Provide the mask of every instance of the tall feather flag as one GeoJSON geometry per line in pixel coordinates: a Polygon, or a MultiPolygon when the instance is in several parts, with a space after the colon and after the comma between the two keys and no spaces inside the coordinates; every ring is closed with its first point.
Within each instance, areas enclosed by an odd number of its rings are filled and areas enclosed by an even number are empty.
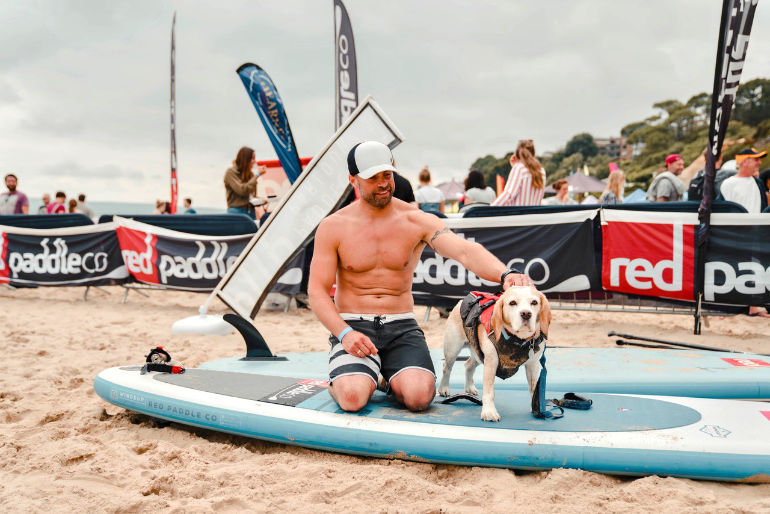
{"type": "MultiPolygon", "coordinates": [[[[758,0],[723,0],[723,5],[718,40],[708,137],[708,150],[706,154],[706,164],[704,173],[703,196],[698,211],[699,225],[697,235],[698,256],[697,265],[696,297],[699,306],[704,288],[704,269],[710,226],[711,209],[714,196],[715,163],[721,152],[732,108],[739,85],[744,64],[755,11],[758,0]]],[[[696,321],[695,334],[700,333],[700,328],[696,321]]]]}
{"type": "Polygon", "coordinates": [[[335,130],[339,128],[355,109],[358,104],[357,64],[355,46],[351,22],[346,9],[341,0],[333,0],[335,33],[335,130]]]}
{"type": "Polygon", "coordinates": [[[177,211],[178,197],[177,159],[175,130],[176,126],[175,119],[175,34],[176,12],[174,12],[172,22],[171,41],[170,64],[170,149],[171,187],[170,214],[176,214],[177,211]]]}
{"type": "Polygon", "coordinates": [[[237,74],[241,79],[257,112],[289,181],[293,184],[302,172],[301,164],[284,106],[276,87],[269,75],[258,65],[251,63],[246,63],[237,68],[237,74]]]}

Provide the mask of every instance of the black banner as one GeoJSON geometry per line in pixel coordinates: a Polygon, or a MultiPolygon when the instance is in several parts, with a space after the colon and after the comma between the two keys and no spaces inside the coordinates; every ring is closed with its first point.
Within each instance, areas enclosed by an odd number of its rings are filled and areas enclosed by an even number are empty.
{"type": "Polygon", "coordinates": [[[339,128],[355,109],[358,103],[357,65],[354,38],[350,19],[344,5],[341,0],[333,0],[334,8],[335,36],[335,131],[339,128]]]}
{"type": "MultiPolygon", "coordinates": [[[[189,234],[164,229],[132,220],[118,218],[116,231],[120,244],[122,257],[128,271],[134,279],[143,283],[166,288],[202,292],[211,292],[230,269],[253,236],[249,234],[240,236],[206,236],[189,234]]],[[[291,295],[299,294],[302,281],[305,252],[301,251],[287,266],[286,270],[271,291],[291,295]]]]}
{"type": "Polygon", "coordinates": [[[708,237],[711,209],[714,196],[715,163],[721,152],[734,101],[739,85],[747,50],[757,0],[724,0],[718,42],[708,137],[708,147],[710,151],[706,153],[706,164],[704,174],[704,185],[703,196],[699,209],[699,220],[701,224],[698,234],[698,244],[703,245],[708,237]]]}
{"type": "Polygon", "coordinates": [[[710,302],[743,305],[770,305],[770,242],[770,224],[712,225],[704,271],[704,300],[710,302]]]}
{"type": "MultiPolygon", "coordinates": [[[[573,292],[591,290],[601,290],[601,278],[594,241],[595,227],[593,219],[586,219],[581,222],[550,224],[535,224],[519,226],[505,226],[466,228],[453,228],[454,232],[469,240],[479,243],[510,267],[518,268],[530,277],[540,291],[547,292],[573,292]]],[[[500,291],[500,283],[485,281],[465,269],[459,262],[436,255],[430,248],[425,248],[414,274],[413,294],[418,304],[437,297],[448,299],[460,299],[470,290],[500,291]]],[[[476,218],[476,222],[484,223],[485,218],[476,218]]]]}
{"type": "Polygon", "coordinates": [[[59,234],[42,236],[32,233],[33,231],[21,229],[17,232],[0,232],[0,283],[8,283],[13,286],[34,285],[52,286],[103,285],[122,283],[129,278],[122,259],[117,237],[113,228],[98,230],[88,227],[84,229],[61,230],[59,234]]]}
{"type": "Polygon", "coordinates": [[[137,281],[167,288],[194,291],[211,291],[227,272],[251,238],[251,235],[218,237],[208,236],[196,236],[177,233],[134,221],[120,219],[116,231],[120,243],[122,258],[129,272],[137,281]]]}

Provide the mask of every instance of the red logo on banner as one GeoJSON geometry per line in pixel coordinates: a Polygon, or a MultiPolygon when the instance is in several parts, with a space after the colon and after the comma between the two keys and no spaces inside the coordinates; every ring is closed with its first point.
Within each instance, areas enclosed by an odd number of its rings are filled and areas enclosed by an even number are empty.
{"type": "Polygon", "coordinates": [[[158,238],[153,234],[124,227],[118,227],[116,231],[120,246],[124,262],[130,274],[140,281],[155,284],[159,283],[157,267],[158,256],[155,246],[158,238]]]}
{"type": "Polygon", "coordinates": [[[319,379],[303,379],[298,382],[299,384],[308,385],[312,385],[322,387],[328,387],[328,381],[319,379]]]}
{"type": "Polygon", "coordinates": [[[632,294],[690,300],[694,299],[694,226],[678,224],[662,224],[627,222],[611,222],[602,226],[603,247],[602,256],[602,285],[604,289],[632,294]]]}
{"type": "Polygon", "coordinates": [[[7,260],[7,234],[0,232],[0,283],[9,283],[9,278],[10,274],[8,265],[7,260]]]}
{"type": "Polygon", "coordinates": [[[725,358],[721,359],[725,361],[734,366],[743,367],[770,367],[770,363],[757,359],[743,359],[725,358]]]}
{"type": "Polygon", "coordinates": [[[760,411],[761,414],[769,420],[770,420],[770,411],[760,411]]]}

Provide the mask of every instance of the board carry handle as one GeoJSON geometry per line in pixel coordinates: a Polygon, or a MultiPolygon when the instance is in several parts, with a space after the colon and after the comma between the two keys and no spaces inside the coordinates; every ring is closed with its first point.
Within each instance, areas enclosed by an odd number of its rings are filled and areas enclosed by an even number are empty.
{"type": "Polygon", "coordinates": [[[478,405],[482,405],[482,402],[477,395],[475,395],[464,393],[460,393],[462,394],[457,394],[447,397],[439,403],[445,404],[449,404],[461,399],[469,401],[478,405]]]}
{"type": "Polygon", "coordinates": [[[246,356],[240,360],[286,360],[285,357],[280,357],[273,354],[263,337],[252,323],[237,314],[228,313],[223,316],[224,320],[229,323],[240,333],[243,338],[247,348],[246,356]]]}

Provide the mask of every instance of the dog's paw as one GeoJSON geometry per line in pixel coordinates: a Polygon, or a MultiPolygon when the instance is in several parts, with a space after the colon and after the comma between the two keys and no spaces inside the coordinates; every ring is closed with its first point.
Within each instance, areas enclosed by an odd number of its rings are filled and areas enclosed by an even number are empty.
{"type": "Polygon", "coordinates": [[[450,395],[450,390],[449,386],[442,386],[438,388],[438,394],[443,397],[446,397],[450,395]]]}
{"type": "Polygon", "coordinates": [[[494,406],[483,406],[481,413],[481,419],[485,421],[490,421],[497,422],[501,420],[500,416],[498,412],[494,406]]]}
{"type": "Polygon", "coordinates": [[[472,385],[466,386],[465,391],[468,394],[479,396],[479,392],[475,385],[471,384],[472,385]]]}

